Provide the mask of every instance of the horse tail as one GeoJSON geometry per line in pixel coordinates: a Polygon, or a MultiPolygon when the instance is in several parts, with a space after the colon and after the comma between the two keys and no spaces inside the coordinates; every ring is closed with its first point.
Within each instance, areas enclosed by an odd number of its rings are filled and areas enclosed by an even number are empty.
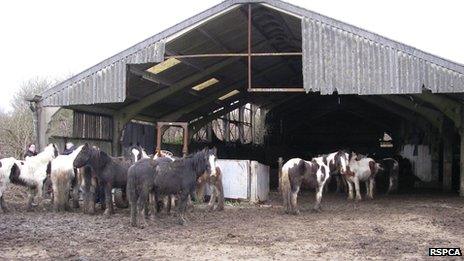
{"type": "Polygon", "coordinates": [[[279,162],[279,167],[280,181],[279,186],[283,201],[283,206],[285,213],[289,212],[290,208],[290,200],[291,186],[290,177],[288,171],[289,169],[285,167],[285,163],[282,167],[282,161],[279,162]]]}
{"type": "Polygon", "coordinates": [[[54,201],[54,206],[56,211],[62,211],[67,210],[68,203],[69,199],[70,185],[71,180],[70,173],[66,170],[57,169],[51,172],[51,176],[53,189],[54,201]]]}
{"type": "Polygon", "coordinates": [[[279,192],[282,192],[281,186],[282,182],[282,173],[283,161],[282,157],[279,157],[278,160],[278,169],[279,185],[279,192]]]}
{"type": "Polygon", "coordinates": [[[126,191],[129,203],[131,204],[129,205],[136,204],[137,200],[136,183],[136,172],[135,167],[136,169],[136,165],[134,165],[129,168],[127,178],[127,182],[126,191]]]}

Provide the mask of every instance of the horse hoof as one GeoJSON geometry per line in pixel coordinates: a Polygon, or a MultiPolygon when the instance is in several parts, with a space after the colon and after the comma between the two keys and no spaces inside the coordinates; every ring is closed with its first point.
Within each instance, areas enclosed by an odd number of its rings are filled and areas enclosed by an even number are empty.
{"type": "Polygon", "coordinates": [[[315,208],[314,208],[311,210],[315,213],[321,213],[321,208],[319,207],[315,208]]]}
{"type": "Polygon", "coordinates": [[[141,229],[143,229],[148,226],[147,223],[141,223],[138,227],[141,229]]]}
{"type": "Polygon", "coordinates": [[[362,200],[362,198],[356,198],[355,201],[358,202],[362,200]]]}
{"type": "Polygon", "coordinates": [[[294,211],[291,213],[294,215],[300,215],[300,211],[298,210],[294,211]]]}
{"type": "Polygon", "coordinates": [[[110,216],[111,214],[111,213],[108,209],[104,211],[104,215],[106,216],[110,216]]]}
{"type": "Polygon", "coordinates": [[[178,224],[184,226],[186,225],[186,220],[184,219],[179,219],[178,224]]]}

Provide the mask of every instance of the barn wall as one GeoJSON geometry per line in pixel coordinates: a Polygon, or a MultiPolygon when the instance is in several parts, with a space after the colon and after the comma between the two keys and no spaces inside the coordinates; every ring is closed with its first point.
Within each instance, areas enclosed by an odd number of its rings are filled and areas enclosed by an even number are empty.
{"type": "Polygon", "coordinates": [[[428,145],[422,145],[406,144],[403,148],[401,154],[404,157],[410,160],[413,166],[413,171],[415,175],[425,182],[430,182],[438,179],[438,173],[432,173],[432,157],[428,145]]]}

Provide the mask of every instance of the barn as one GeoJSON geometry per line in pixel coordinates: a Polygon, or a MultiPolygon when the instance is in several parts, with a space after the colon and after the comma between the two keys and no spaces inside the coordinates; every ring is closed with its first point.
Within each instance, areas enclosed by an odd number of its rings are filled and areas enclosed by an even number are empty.
{"type": "Polygon", "coordinates": [[[131,143],[140,143],[151,152],[160,149],[169,149],[184,154],[207,145],[219,147],[220,158],[256,160],[271,167],[271,183],[274,182],[278,158],[308,157],[342,148],[348,148],[381,157],[399,153],[413,162],[415,174],[422,180],[423,185],[464,194],[464,106],[464,66],[323,15],[277,0],[227,0],[199,14],[151,37],[113,56],[30,99],[34,104],[39,144],[41,148],[52,139],[64,139],[50,135],[50,121],[59,108],[73,110],[72,136],[65,139],[81,141],[88,140],[118,155],[131,143]],[[164,132],[173,127],[181,128],[183,136],[163,146],[164,132]]]}

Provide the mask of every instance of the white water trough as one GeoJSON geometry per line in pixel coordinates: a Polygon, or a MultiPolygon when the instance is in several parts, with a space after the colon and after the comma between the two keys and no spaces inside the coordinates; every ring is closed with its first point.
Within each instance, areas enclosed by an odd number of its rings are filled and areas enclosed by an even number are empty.
{"type": "MultiPolygon", "coordinates": [[[[230,199],[243,199],[248,200],[251,202],[263,202],[268,200],[269,192],[269,167],[256,161],[244,160],[222,159],[218,159],[217,164],[221,170],[223,175],[222,180],[224,192],[224,197],[230,199]]],[[[207,186],[206,195],[210,195],[210,190],[207,186]]]]}

